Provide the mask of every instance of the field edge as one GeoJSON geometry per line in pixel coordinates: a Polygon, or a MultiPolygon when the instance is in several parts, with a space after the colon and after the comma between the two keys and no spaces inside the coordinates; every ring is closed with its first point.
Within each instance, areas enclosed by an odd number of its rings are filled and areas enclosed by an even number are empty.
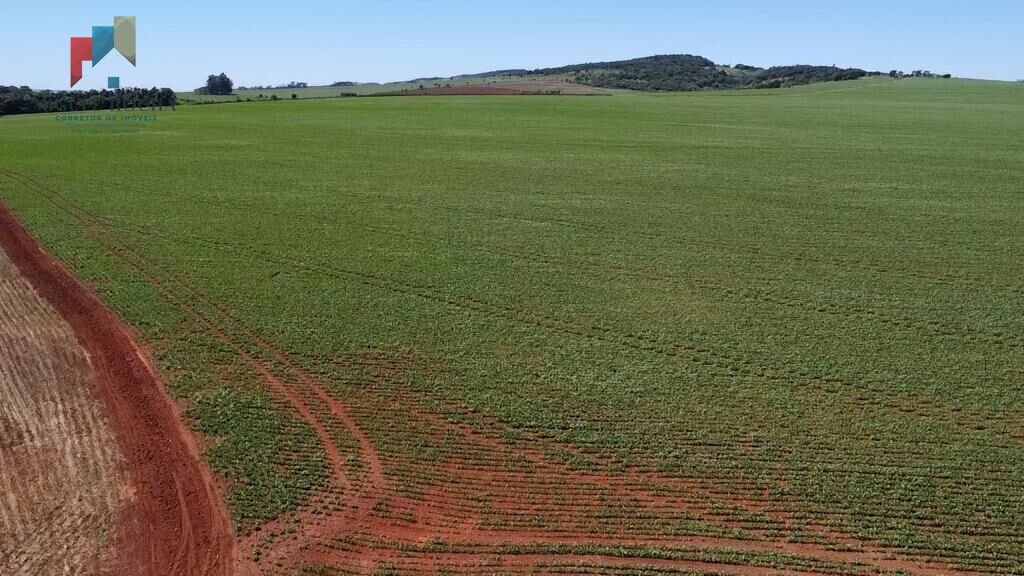
{"type": "Polygon", "coordinates": [[[49,254],[9,208],[0,201],[0,245],[20,273],[46,301],[64,318],[94,365],[96,375],[95,390],[101,397],[125,457],[136,497],[122,523],[119,559],[127,573],[180,575],[229,576],[234,573],[238,554],[228,513],[217,489],[212,473],[202,459],[195,438],[182,421],[178,411],[142,346],[138,344],[130,329],[115,316],[90,289],[76,279],[61,262],[49,254]]]}

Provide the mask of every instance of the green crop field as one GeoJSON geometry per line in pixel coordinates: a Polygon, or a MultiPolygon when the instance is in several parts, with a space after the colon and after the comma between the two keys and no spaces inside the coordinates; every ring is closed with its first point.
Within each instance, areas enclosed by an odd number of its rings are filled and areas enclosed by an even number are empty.
{"type": "Polygon", "coordinates": [[[206,459],[221,478],[247,566],[263,573],[592,573],[751,572],[752,568],[839,574],[1024,572],[1024,84],[885,78],[775,90],[575,97],[346,98],[179,107],[131,134],[74,131],[51,115],[0,119],[0,198],[140,335],[195,431],[206,435],[206,459]]]}

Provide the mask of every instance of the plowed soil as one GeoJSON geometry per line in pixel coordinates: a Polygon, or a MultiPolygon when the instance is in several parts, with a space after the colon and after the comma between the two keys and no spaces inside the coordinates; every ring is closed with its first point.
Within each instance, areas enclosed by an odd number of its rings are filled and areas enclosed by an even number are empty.
{"type": "Polygon", "coordinates": [[[175,408],[130,332],[82,285],[42,249],[9,210],[0,205],[0,245],[7,254],[0,260],[0,395],[0,481],[4,497],[0,502],[0,574],[111,574],[212,576],[231,574],[236,561],[231,526],[209,472],[201,462],[194,441],[181,424],[175,408]]]}
{"type": "Polygon", "coordinates": [[[7,575],[59,574],[67,567],[74,574],[103,573],[111,566],[119,517],[130,503],[130,492],[122,457],[102,403],[91,395],[91,382],[95,375],[85,351],[78,344],[71,328],[25,281],[5,253],[0,251],[0,428],[0,506],[0,573],[7,575]]]}

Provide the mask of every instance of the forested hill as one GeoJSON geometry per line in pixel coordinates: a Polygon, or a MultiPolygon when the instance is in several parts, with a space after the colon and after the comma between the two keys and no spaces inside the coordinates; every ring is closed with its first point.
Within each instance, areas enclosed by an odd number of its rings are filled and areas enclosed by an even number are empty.
{"type": "Polygon", "coordinates": [[[645,91],[682,91],[735,88],[774,88],[819,82],[856,79],[872,74],[860,69],[845,69],[832,66],[818,66],[802,65],[761,68],[739,64],[735,66],[719,65],[704,57],[691,55],[659,55],[623,61],[590,63],[534,70],[504,70],[468,76],[464,78],[495,76],[558,76],[567,81],[596,87],[627,89],[645,91]]]}

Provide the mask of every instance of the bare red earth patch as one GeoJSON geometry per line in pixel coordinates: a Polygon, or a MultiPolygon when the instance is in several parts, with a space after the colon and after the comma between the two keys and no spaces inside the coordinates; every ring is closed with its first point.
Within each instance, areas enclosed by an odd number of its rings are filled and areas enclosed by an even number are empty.
{"type": "Polygon", "coordinates": [[[415,90],[411,90],[397,93],[397,95],[417,96],[418,95],[435,95],[439,96],[448,95],[520,95],[526,93],[519,89],[490,86],[455,86],[453,87],[447,87],[427,88],[415,90]]]}
{"type": "Polygon", "coordinates": [[[195,441],[182,424],[175,409],[145,355],[125,326],[82,284],[43,249],[7,208],[0,204],[0,243],[21,274],[71,326],[82,347],[88,352],[96,374],[96,389],[107,409],[114,432],[124,454],[135,499],[124,518],[119,555],[125,561],[120,573],[136,575],[219,576],[232,574],[236,563],[235,546],[229,517],[217,493],[213,477],[201,461],[195,441]]]}

